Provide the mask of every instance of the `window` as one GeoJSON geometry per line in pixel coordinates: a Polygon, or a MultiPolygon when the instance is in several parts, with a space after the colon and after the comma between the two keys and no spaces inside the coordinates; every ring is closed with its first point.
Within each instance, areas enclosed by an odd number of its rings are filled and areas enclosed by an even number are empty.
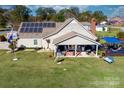
{"type": "Polygon", "coordinates": [[[37,40],[34,40],[34,45],[37,45],[38,44],[37,40]]]}

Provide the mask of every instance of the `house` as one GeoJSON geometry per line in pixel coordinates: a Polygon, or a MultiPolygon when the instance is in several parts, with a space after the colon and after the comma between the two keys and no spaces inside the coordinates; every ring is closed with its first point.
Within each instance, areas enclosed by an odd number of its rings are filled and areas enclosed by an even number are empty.
{"type": "Polygon", "coordinates": [[[108,30],[108,26],[106,25],[96,25],[96,31],[101,31],[104,32],[102,31],[107,32],[108,30]]]}
{"type": "Polygon", "coordinates": [[[109,24],[114,25],[124,25],[124,18],[119,16],[116,16],[109,19],[109,24]]]}
{"type": "Polygon", "coordinates": [[[69,18],[71,19],[67,19],[64,23],[46,22],[22,22],[19,28],[19,34],[18,47],[24,46],[30,48],[38,48],[49,49],[54,51],[54,55],[56,56],[67,57],[75,57],[90,56],[88,55],[92,54],[92,56],[97,56],[98,48],[99,43],[95,40],[97,40],[97,38],[92,32],[92,31],[87,30],[83,27],[81,23],[79,22],[74,18],[69,18]]]}

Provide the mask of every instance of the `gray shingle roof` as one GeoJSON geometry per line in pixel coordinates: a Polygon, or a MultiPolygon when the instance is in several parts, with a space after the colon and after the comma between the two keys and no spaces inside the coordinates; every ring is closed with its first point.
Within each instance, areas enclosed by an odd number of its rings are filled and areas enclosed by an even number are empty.
{"type": "Polygon", "coordinates": [[[41,38],[42,37],[42,33],[19,33],[19,38],[41,38]]]}
{"type": "Polygon", "coordinates": [[[56,23],[56,28],[44,28],[42,33],[42,37],[46,37],[52,34],[53,33],[55,33],[58,28],[62,26],[63,22],[58,22],[60,23],[56,23]]]}
{"type": "Polygon", "coordinates": [[[72,21],[74,20],[74,18],[70,18],[66,20],[62,25],[57,28],[56,29],[55,31],[50,34],[43,37],[44,38],[48,37],[59,32],[60,31],[67,25],[72,21]]]}

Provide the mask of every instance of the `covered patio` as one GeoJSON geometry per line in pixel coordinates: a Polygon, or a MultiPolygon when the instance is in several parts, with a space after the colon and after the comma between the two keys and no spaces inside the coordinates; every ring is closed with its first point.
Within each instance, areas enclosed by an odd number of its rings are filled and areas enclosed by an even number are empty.
{"type": "Polygon", "coordinates": [[[98,56],[98,45],[58,45],[56,51],[55,56],[64,57],[85,57],[98,56]]]}
{"type": "Polygon", "coordinates": [[[80,35],[74,32],[71,32],[67,34],[63,37],[61,37],[54,39],[53,43],[55,44],[54,55],[54,56],[59,57],[97,57],[98,55],[98,49],[99,43],[94,40],[91,39],[85,36],[80,35]]]}

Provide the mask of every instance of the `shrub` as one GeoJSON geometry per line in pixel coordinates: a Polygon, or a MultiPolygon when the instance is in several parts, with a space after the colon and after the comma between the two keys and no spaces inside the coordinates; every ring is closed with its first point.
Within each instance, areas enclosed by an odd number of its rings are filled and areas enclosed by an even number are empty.
{"type": "Polygon", "coordinates": [[[7,41],[6,37],[4,35],[0,35],[0,41],[7,41]]]}
{"type": "Polygon", "coordinates": [[[119,32],[117,35],[118,38],[124,38],[124,32],[119,32]]]}

